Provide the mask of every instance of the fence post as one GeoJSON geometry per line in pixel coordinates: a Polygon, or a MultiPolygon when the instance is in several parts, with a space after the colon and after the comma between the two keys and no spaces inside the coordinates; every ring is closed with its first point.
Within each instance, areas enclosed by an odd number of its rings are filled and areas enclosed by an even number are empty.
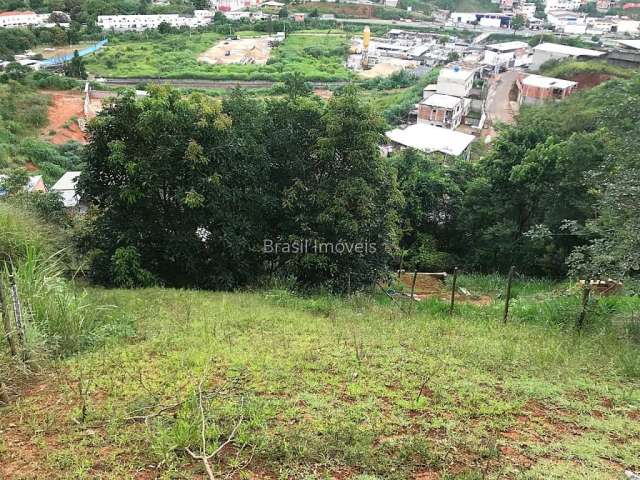
{"type": "Polygon", "coordinates": [[[590,286],[590,279],[587,278],[582,292],[581,311],[576,325],[578,330],[582,329],[583,326],[586,319],[587,313],[587,308],[589,300],[591,287],[590,286]]]}
{"type": "Polygon", "coordinates": [[[456,285],[457,281],[458,267],[454,268],[452,285],[451,298],[450,307],[449,311],[449,315],[452,315],[454,307],[455,299],[456,285]]]}
{"type": "Polygon", "coordinates": [[[14,339],[13,333],[13,329],[11,325],[11,321],[9,317],[7,305],[6,298],[4,294],[3,285],[2,272],[0,272],[0,314],[3,320],[5,335],[6,336],[11,354],[13,357],[17,356],[17,348],[14,339]]]}
{"type": "Polygon", "coordinates": [[[23,348],[25,347],[24,338],[24,332],[22,318],[22,312],[18,294],[17,286],[15,282],[15,278],[13,273],[9,273],[9,277],[10,289],[14,314],[14,318],[16,326],[17,335],[19,342],[23,348]]]}
{"type": "Polygon", "coordinates": [[[413,301],[414,297],[415,287],[417,275],[417,268],[414,272],[412,284],[411,293],[411,298],[413,301]]]}
{"type": "Polygon", "coordinates": [[[503,323],[507,323],[509,312],[509,307],[511,292],[511,287],[513,278],[515,271],[515,266],[511,266],[509,271],[506,290],[505,297],[505,303],[503,319],[503,323]]]}

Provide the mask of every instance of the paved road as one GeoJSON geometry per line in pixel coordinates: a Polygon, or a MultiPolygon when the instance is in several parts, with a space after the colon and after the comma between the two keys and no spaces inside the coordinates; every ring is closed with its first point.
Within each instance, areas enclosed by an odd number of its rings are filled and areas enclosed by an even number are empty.
{"type": "Polygon", "coordinates": [[[497,122],[508,123],[513,123],[514,117],[514,113],[511,107],[509,99],[509,94],[518,76],[518,72],[514,70],[509,70],[492,78],[487,95],[486,104],[486,114],[492,126],[497,122]]]}
{"type": "MultiPolygon", "coordinates": [[[[183,79],[173,79],[146,77],[114,78],[100,78],[95,81],[114,86],[135,86],[142,83],[147,83],[166,84],[181,88],[197,88],[220,89],[230,89],[238,87],[250,89],[263,88],[270,88],[277,82],[269,81],[246,81],[224,80],[183,79]]],[[[327,88],[344,86],[347,82],[341,82],[308,82],[315,88],[327,88]]]]}

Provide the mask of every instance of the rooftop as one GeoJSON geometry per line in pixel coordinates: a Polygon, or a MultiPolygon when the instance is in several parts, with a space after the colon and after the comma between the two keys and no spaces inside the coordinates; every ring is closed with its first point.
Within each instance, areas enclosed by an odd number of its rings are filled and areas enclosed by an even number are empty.
{"type": "Polygon", "coordinates": [[[443,80],[461,80],[466,81],[470,77],[474,76],[475,72],[472,70],[461,69],[459,66],[455,66],[453,67],[445,68],[440,71],[438,79],[439,81],[442,77],[443,80]]]}
{"type": "Polygon", "coordinates": [[[35,12],[31,11],[9,11],[5,12],[0,12],[0,16],[9,16],[28,15],[35,15],[35,12]]]}
{"type": "Polygon", "coordinates": [[[620,40],[617,42],[627,47],[640,50],[640,40],[620,40]]]}
{"type": "Polygon", "coordinates": [[[386,136],[391,140],[402,145],[420,150],[427,153],[436,152],[440,152],[449,155],[458,156],[462,154],[465,150],[476,138],[472,135],[466,134],[452,130],[427,124],[415,124],[402,129],[396,129],[386,132],[386,136]]]}
{"type": "Polygon", "coordinates": [[[56,191],[71,190],[75,190],[78,176],[82,173],[79,171],[68,171],[55,183],[51,189],[56,191]]]}
{"type": "Polygon", "coordinates": [[[534,50],[547,52],[558,53],[573,56],[585,56],[598,57],[604,55],[606,52],[594,50],[575,47],[560,44],[550,43],[543,43],[533,48],[534,50]]]}
{"type": "Polygon", "coordinates": [[[535,87],[544,88],[559,88],[563,89],[578,85],[577,83],[572,81],[537,75],[530,75],[522,80],[522,84],[535,87]]]}
{"type": "Polygon", "coordinates": [[[436,93],[432,95],[420,102],[422,104],[435,107],[446,108],[450,109],[454,108],[463,101],[460,98],[453,96],[441,94],[436,93]]]}
{"type": "Polygon", "coordinates": [[[516,50],[524,48],[529,48],[529,46],[526,42],[518,41],[512,41],[508,42],[487,45],[487,48],[500,51],[507,51],[516,50]]]}

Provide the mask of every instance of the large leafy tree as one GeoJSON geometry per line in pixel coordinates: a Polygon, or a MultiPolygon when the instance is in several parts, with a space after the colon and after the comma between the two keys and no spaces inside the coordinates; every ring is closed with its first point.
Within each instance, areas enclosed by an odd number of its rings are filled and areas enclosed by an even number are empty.
{"type": "Polygon", "coordinates": [[[303,286],[324,286],[338,290],[369,285],[385,273],[394,239],[398,195],[393,176],[377,148],[382,121],[348,88],[327,104],[296,89],[284,98],[265,102],[249,98],[237,91],[222,103],[203,95],[184,96],[167,88],[155,88],[147,99],[137,100],[129,93],[106,108],[90,126],[90,142],[85,153],[88,166],[80,181],[81,196],[91,205],[92,216],[83,245],[93,252],[93,272],[99,280],[129,286],[158,279],[168,284],[226,288],[254,283],[268,273],[294,277],[303,286]],[[285,251],[264,252],[264,240],[276,242],[308,241],[336,245],[375,244],[375,251],[311,252],[295,255],[285,251]]]}

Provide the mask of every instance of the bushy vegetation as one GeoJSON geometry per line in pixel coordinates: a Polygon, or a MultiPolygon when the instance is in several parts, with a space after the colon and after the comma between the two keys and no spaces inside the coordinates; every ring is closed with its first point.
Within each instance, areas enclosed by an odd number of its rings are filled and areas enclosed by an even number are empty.
{"type": "Polygon", "coordinates": [[[290,34],[285,42],[273,51],[267,65],[212,65],[198,62],[198,56],[224,38],[223,34],[209,32],[193,34],[189,36],[182,34],[166,35],[150,41],[129,41],[116,39],[107,47],[87,59],[86,70],[98,76],[191,78],[237,80],[283,80],[285,73],[300,72],[307,80],[326,81],[350,79],[350,74],[344,65],[346,54],[347,43],[344,34],[328,32],[324,35],[318,31],[307,35],[303,33],[290,34]]]}
{"type": "Polygon", "coordinates": [[[55,146],[37,138],[37,132],[48,124],[47,110],[50,100],[48,96],[35,90],[33,84],[37,84],[42,81],[49,82],[49,76],[38,75],[26,79],[24,83],[10,81],[5,84],[0,83],[0,172],[5,171],[11,168],[22,167],[29,161],[33,172],[42,174],[46,183],[51,184],[57,180],[67,170],[78,169],[83,165],[79,154],[80,144],[71,143],[61,146],[55,146]]]}
{"type": "Polygon", "coordinates": [[[173,89],[155,88],[148,99],[137,101],[129,94],[107,109],[90,126],[91,143],[86,147],[87,166],[80,180],[80,195],[95,207],[95,215],[86,233],[85,248],[91,252],[93,279],[110,284],[123,281],[119,272],[131,271],[134,279],[156,278],[168,285],[225,288],[259,284],[265,276],[294,277],[300,286],[346,291],[371,285],[384,276],[394,244],[396,205],[400,200],[391,171],[377,151],[382,122],[369,106],[359,101],[357,92],[350,86],[325,103],[292,85],[288,97],[266,101],[235,94],[220,102],[199,94],[183,97],[173,89]],[[308,245],[309,251],[278,250],[277,244],[308,245]],[[113,268],[126,259],[135,262],[136,268],[113,268]],[[265,241],[274,247],[265,251],[265,241]]]}
{"type": "MultiPolygon", "coordinates": [[[[21,347],[25,352],[25,358],[32,362],[38,362],[48,355],[68,355],[90,345],[95,345],[102,329],[106,328],[111,314],[102,310],[86,298],[86,294],[76,288],[67,278],[67,270],[73,263],[69,243],[61,226],[54,226],[50,217],[45,219],[45,212],[32,204],[45,198],[45,194],[35,193],[28,196],[36,199],[23,198],[18,201],[3,200],[0,205],[0,274],[5,290],[5,298],[9,300],[8,273],[14,273],[22,309],[25,343],[21,347]]],[[[0,354],[0,369],[7,369],[6,359],[0,354]]]]}
{"type": "Polygon", "coordinates": [[[568,60],[562,61],[552,60],[543,64],[540,69],[541,74],[557,78],[570,79],[574,78],[578,75],[586,74],[590,75],[626,79],[631,78],[637,73],[632,69],[613,65],[605,61],[592,60],[586,61],[568,60]]]}

